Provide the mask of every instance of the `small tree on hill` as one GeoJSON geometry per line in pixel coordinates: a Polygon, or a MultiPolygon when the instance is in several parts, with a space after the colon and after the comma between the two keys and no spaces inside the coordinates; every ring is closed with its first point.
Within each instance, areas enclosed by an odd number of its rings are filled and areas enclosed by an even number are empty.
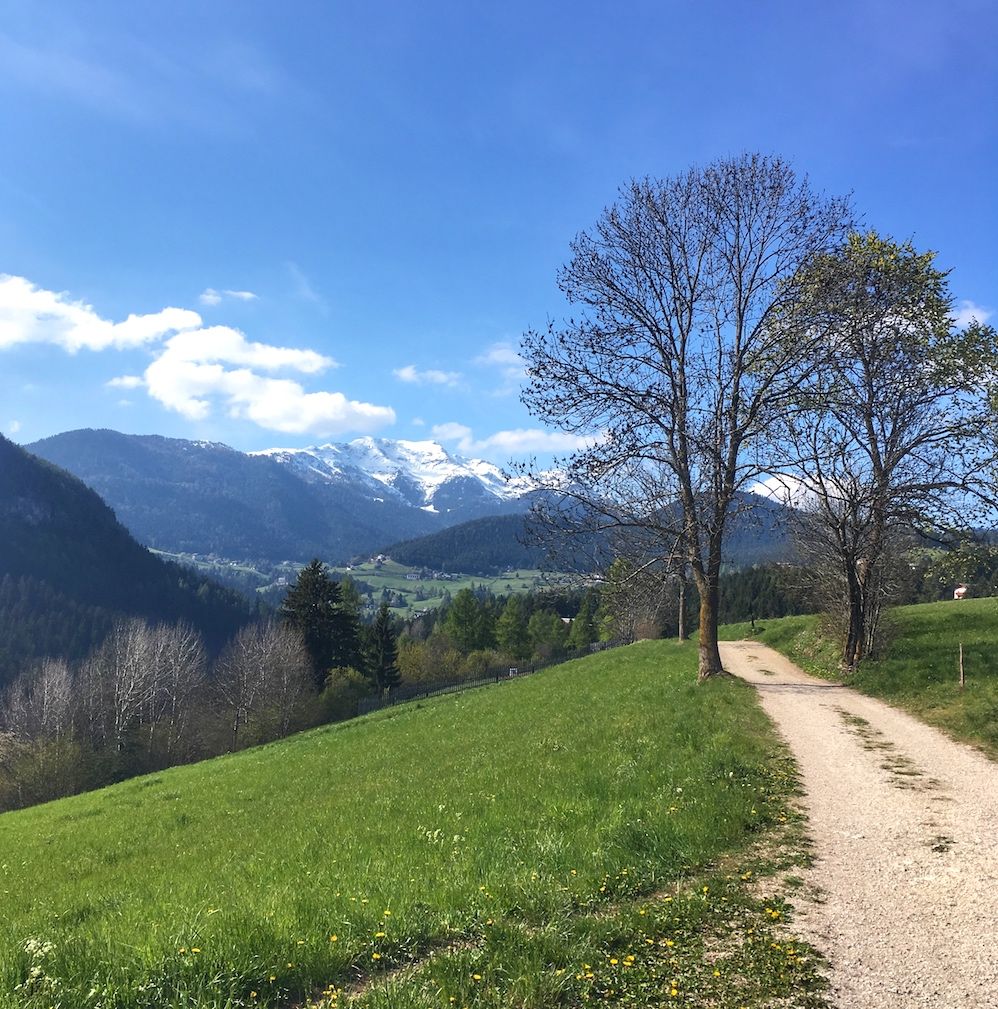
{"type": "Polygon", "coordinates": [[[900,552],[919,535],[949,535],[954,528],[968,530],[994,520],[996,453],[993,392],[998,370],[998,333],[976,323],[961,331],[955,328],[945,273],[934,267],[934,253],[918,253],[910,243],[899,244],[872,233],[851,235],[840,249],[815,258],[796,279],[795,316],[784,332],[787,342],[795,341],[802,326],[821,336],[817,367],[803,366],[798,394],[778,430],[791,461],[785,468],[786,488],[802,507],[801,546],[809,569],[825,589],[832,589],[843,628],[842,665],[853,669],[873,647],[881,606],[891,598],[891,569],[900,552]]]}

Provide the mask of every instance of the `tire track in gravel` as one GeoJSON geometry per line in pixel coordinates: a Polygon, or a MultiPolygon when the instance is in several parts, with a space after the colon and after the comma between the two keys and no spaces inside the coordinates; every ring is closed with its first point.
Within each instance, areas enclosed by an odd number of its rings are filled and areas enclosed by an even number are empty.
{"type": "Polygon", "coordinates": [[[848,688],[808,676],[779,653],[754,641],[720,643],[724,668],[756,686],[762,705],[790,746],[801,772],[815,860],[807,881],[819,890],[824,900],[799,903],[796,927],[830,958],[831,1001],[842,1009],[998,1009],[998,764],[906,714],[848,688]]]}

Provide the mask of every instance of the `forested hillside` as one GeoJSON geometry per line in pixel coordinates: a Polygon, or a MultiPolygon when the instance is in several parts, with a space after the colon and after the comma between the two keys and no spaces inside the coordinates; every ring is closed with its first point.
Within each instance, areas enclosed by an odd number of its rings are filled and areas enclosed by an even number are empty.
{"type": "MultiPolygon", "coordinates": [[[[580,545],[569,565],[565,556],[566,545],[561,543],[557,555],[550,558],[538,525],[525,515],[502,515],[478,519],[453,526],[439,532],[385,547],[383,551],[399,564],[480,575],[490,575],[502,570],[529,568],[563,569],[568,566],[578,570],[579,563],[600,555],[612,557],[613,548],[595,549],[591,544],[600,541],[600,534],[592,533],[585,537],[589,546],[580,545]]],[[[789,534],[789,511],[777,502],[755,494],[740,494],[732,513],[723,557],[725,565],[736,568],[787,561],[794,555],[789,534]]]]}
{"type": "Polygon", "coordinates": [[[546,559],[546,552],[540,545],[526,543],[524,515],[503,515],[483,518],[460,524],[430,535],[396,544],[385,549],[393,559],[404,565],[480,575],[492,574],[498,571],[521,568],[534,569],[541,567],[546,559]]]}
{"type": "Polygon", "coordinates": [[[210,646],[217,647],[251,617],[250,606],[241,596],[218,586],[186,568],[161,561],[134,540],[99,496],[77,479],[0,437],[0,683],[7,681],[29,661],[47,654],[79,659],[104,637],[116,615],[134,615],[153,620],[190,622],[203,633],[210,646]]]}

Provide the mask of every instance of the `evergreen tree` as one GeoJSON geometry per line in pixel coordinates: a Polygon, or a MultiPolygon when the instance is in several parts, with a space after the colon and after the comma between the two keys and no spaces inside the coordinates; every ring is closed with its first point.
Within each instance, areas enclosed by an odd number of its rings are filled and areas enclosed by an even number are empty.
{"type": "Polygon", "coordinates": [[[563,652],[567,638],[567,626],[558,614],[549,610],[537,610],[531,616],[528,625],[528,634],[535,656],[540,659],[548,659],[559,655],[563,652]]]}
{"type": "Polygon", "coordinates": [[[471,589],[466,588],[459,591],[454,598],[443,624],[443,629],[461,651],[466,653],[478,649],[487,649],[495,644],[491,613],[471,589]]]}
{"type": "Polygon", "coordinates": [[[301,633],[309,656],[312,673],[318,688],[322,687],[329,670],[334,666],[346,664],[338,661],[340,647],[337,638],[343,624],[339,586],[330,577],[325,565],[315,558],[310,564],[301,569],[295,583],[289,590],[281,606],[280,614],[282,619],[301,633]]]}
{"type": "Polygon", "coordinates": [[[530,644],[528,636],[527,615],[522,596],[512,594],[507,600],[496,626],[496,637],[499,648],[505,653],[515,658],[527,658],[530,653],[530,644]]]}
{"type": "Polygon", "coordinates": [[[597,606],[597,601],[593,592],[587,592],[583,597],[579,610],[572,623],[568,639],[569,647],[573,649],[581,649],[596,641],[598,637],[595,615],[597,606]]]}
{"type": "Polygon", "coordinates": [[[335,609],[332,666],[353,668],[365,673],[365,661],[360,617],[362,605],[362,600],[358,589],[350,578],[346,578],[339,583],[340,597],[339,604],[335,609]]]}
{"type": "Polygon", "coordinates": [[[401,678],[397,663],[397,635],[393,627],[392,618],[387,604],[382,603],[376,616],[370,635],[368,667],[372,676],[380,690],[387,691],[399,685],[401,678]]]}

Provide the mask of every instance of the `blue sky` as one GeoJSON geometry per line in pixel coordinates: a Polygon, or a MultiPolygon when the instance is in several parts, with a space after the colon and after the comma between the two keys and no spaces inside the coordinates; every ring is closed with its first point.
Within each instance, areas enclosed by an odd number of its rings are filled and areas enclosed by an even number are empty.
{"type": "Polygon", "coordinates": [[[219,440],[241,449],[303,445],[370,434],[396,438],[441,438],[449,448],[499,461],[571,446],[533,422],[518,401],[520,334],[565,312],[555,277],[574,233],[591,225],[627,178],[669,175],[723,156],[755,149],[784,156],[828,194],[850,193],[867,226],[937,251],[961,311],[984,319],[998,307],[998,115],[998,7],[988,0],[808,3],[759,0],[570,3],[174,1],[168,4],[0,0],[0,431],[24,443],[79,426],[219,440]]]}

